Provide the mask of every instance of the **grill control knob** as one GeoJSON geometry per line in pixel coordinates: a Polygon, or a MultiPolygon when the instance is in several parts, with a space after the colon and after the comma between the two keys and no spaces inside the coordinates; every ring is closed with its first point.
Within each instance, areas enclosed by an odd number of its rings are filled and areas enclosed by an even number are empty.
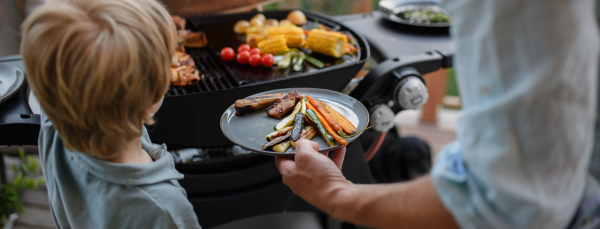
{"type": "Polygon", "coordinates": [[[378,104],[371,109],[370,116],[370,122],[373,127],[373,129],[379,132],[387,132],[394,127],[394,122],[395,114],[391,109],[391,108],[384,104],[378,104]]]}
{"type": "Polygon", "coordinates": [[[398,105],[404,109],[418,109],[422,107],[427,101],[429,96],[427,88],[422,81],[418,77],[414,76],[408,76],[400,83],[396,87],[394,91],[393,98],[398,105]]]}

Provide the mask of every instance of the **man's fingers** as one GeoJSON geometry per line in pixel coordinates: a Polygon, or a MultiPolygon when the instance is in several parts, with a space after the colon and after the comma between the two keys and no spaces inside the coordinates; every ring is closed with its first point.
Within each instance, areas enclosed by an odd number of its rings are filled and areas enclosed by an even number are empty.
{"type": "Polygon", "coordinates": [[[282,175],[287,175],[287,174],[290,170],[294,168],[295,164],[292,157],[282,156],[276,156],[275,159],[275,163],[278,169],[282,175]]]}
{"type": "Polygon", "coordinates": [[[347,147],[343,146],[334,151],[334,153],[332,157],[332,160],[337,166],[341,171],[343,163],[345,157],[346,149],[346,148],[347,147]]]}

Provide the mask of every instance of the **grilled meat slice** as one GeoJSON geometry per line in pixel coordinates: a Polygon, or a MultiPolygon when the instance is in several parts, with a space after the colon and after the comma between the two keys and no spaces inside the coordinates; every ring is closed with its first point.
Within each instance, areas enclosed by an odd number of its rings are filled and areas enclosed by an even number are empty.
{"type": "Polygon", "coordinates": [[[177,86],[190,86],[195,84],[199,82],[200,78],[198,70],[194,67],[193,67],[186,65],[182,65],[181,67],[173,68],[171,68],[172,73],[171,76],[171,84],[177,86]]]}
{"type": "Polygon", "coordinates": [[[176,15],[172,15],[172,19],[176,26],[176,29],[179,30],[184,30],[186,26],[186,21],[185,19],[181,17],[176,15]]]}
{"type": "Polygon", "coordinates": [[[291,92],[293,93],[289,93],[279,100],[270,106],[265,110],[268,115],[268,116],[273,117],[279,119],[285,115],[287,113],[293,110],[297,102],[301,100],[302,98],[303,97],[296,92],[291,92]]]}
{"type": "Polygon", "coordinates": [[[189,30],[178,30],[178,35],[177,39],[179,44],[181,44],[186,47],[190,47],[199,48],[205,47],[207,44],[207,39],[206,35],[202,32],[193,32],[189,30]]]}
{"type": "Polygon", "coordinates": [[[247,113],[253,112],[254,111],[263,109],[283,98],[284,96],[281,92],[276,94],[270,94],[255,96],[237,100],[234,105],[236,111],[236,115],[241,116],[247,113]]]}

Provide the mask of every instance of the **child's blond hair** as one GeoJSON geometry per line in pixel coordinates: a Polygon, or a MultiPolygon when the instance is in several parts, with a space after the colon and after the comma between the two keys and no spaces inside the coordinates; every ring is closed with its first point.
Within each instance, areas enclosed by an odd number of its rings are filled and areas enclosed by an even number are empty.
{"type": "Polygon", "coordinates": [[[114,149],[117,144],[125,142],[141,135],[143,123],[152,124],[152,116],[148,110],[151,105],[159,101],[168,88],[170,75],[170,63],[176,44],[176,30],[169,14],[162,5],[154,0],[59,0],[49,2],[32,13],[22,25],[22,35],[21,52],[27,71],[28,82],[38,99],[43,110],[53,123],[65,145],[69,149],[101,158],[110,158],[116,155],[114,149]]]}

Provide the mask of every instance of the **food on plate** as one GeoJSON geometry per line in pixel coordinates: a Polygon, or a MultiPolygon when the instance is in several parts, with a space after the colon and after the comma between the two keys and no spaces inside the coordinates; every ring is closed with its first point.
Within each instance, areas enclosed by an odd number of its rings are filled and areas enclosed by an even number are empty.
{"type": "Polygon", "coordinates": [[[306,24],[307,20],[305,15],[302,11],[298,10],[294,10],[287,15],[287,20],[291,21],[293,24],[298,25],[302,25],[306,24]]]}
{"type": "MultiPolygon", "coordinates": [[[[316,108],[309,103],[307,105],[307,109],[308,109],[315,113],[316,116],[319,122],[321,122],[324,128],[330,135],[330,136],[341,144],[345,146],[347,145],[347,142],[341,137],[340,136],[332,126],[332,124],[325,118],[323,116],[316,108]]],[[[344,138],[347,135],[343,135],[344,138]]]]}
{"type": "Polygon", "coordinates": [[[292,113],[282,120],[277,124],[274,127],[275,130],[279,130],[291,125],[293,123],[295,115],[299,112],[301,111],[302,105],[301,103],[296,103],[296,104],[292,113]]]}
{"type": "Polygon", "coordinates": [[[274,138],[272,140],[267,143],[263,145],[262,149],[264,150],[268,149],[289,138],[291,134],[291,131],[288,131],[285,135],[274,138]]]}
{"type": "Polygon", "coordinates": [[[277,130],[267,135],[266,136],[266,140],[269,141],[277,137],[282,136],[286,134],[293,129],[293,126],[289,126],[279,130],[277,130]]]}
{"type": "Polygon", "coordinates": [[[299,48],[304,46],[306,38],[306,36],[304,33],[302,28],[293,26],[295,27],[272,27],[267,29],[269,37],[270,36],[272,36],[283,35],[286,40],[286,45],[289,47],[295,47],[299,48]]]}
{"type": "Polygon", "coordinates": [[[273,117],[279,119],[284,115],[289,112],[293,110],[297,102],[301,100],[302,96],[296,92],[292,92],[287,94],[282,98],[270,106],[265,109],[265,111],[269,117],[273,117]]]}
{"type": "Polygon", "coordinates": [[[290,144],[294,147],[296,147],[296,144],[297,140],[303,139],[307,139],[309,140],[313,138],[317,133],[317,130],[312,126],[308,125],[304,127],[300,133],[296,141],[292,140],[290,144]]]}
{"type": "Polygon", "coordinates": [[[265,40],[259,42],[257,46],[258,46],[262,53],[268,53],[275,54],[289,51],[289,49],[286,44],[286,40],[284,36],[283,35],[279,35],[277,36],[272,36],[265,40]]]}
{"type": "Polygon", "coordinates": [[[295,114],[293,126],[292,133],[290,137],[292,141],[297,141],[300,133],[304,125],[304,119],[305,113],[299,112],[296,114],[295,114]]]}
{"type": "Polygon", "coordinates": [[[225,61],[229,61],[232,60],[235,55],[235,54],[232,48],[228,47],[226,47],[222,49],[220,53],[221,58],[225,61]]]}
{"type": "Polygon", "coordinates": [[[175,25],[177,30],[185,30],[186,25],[186,21],[185,19],[180,17],[181,16],[173,15],[172,14],[172,19],[175,25]]]}
{"type": "Polygon", "coordinates": [[[294,62],[293,70],[295,71],[299,71],[301,70],[303,65],[302,65],[305,59],[306,55],[305,56],[304,52],[299,52],[299,53],[295,60],[291,62],[294,62]]]}
{"type": "Polygon", "coordinates": [[[320,102],[323,107],[328,114],[336,120],[338,124],[340,124],[345,133],[350,134],[355,134],[357,130],[356,129],[353,124],[338,112],[330,106],[323,102],[320,102]]]}
{"type": "Polygon", "coordinates": [[[248,51],[242,51],[237,54],[236,59],[239,64],[243,65],[248,63],[248,58],[249,60],[250,55],[248,51]]]}
{"type": "Polygon", "coordinates": [[[189,55],[183,52],[176,51],[172,59],[171,68],[171,84],[177,86],[189,86],[197,83],[200,79],[199,73],[195,66],[194,62],[189,55]]]}
{"type": "Polygon", "coordinates": [[[343,129],[334,118],[327,113],[324,107],[315,99],[307,95],[306,97],[312,106],[318,110],[319,112],[335,130],[339,135],[344,136],[346,135],[344,134],[343,129]]]}
{"type": "Polygon", "coordinates": [[[261,63],[266,67],[271,67],[273,65],[274,61],[274,56],[272,54],[266,53],[268,54],[264,54],[261,58],[261,63]]]}
{"type": "Polygon", "coordinates": [[[335,144],[333,138],[327,131],[323,125],[318,118],[316,114],[315,110],[309,109],[307,109],[306,114],[307,119],[315,126],[329,147],[330,146],[334,146],[335,144]]]}
{"type": "Polygon", "coordinates": [[[241,34],[246,33],[246,31],[250,26],[250,22],[249,22],[245,20],[241,20],[237,22],[236,23],[233,28],[233,31],[236,33],[241,34]]]}
{"type": "Polygon", "coordinates": [[[414,6],[396,13],[396,16],[400,18],[408,21],[412,23],[427,23],[425,24],[434,23],[447,23],[451,21],[451,19],[449,15],[445,13],[443,9],[436,5],[414,5],[414,6]]]}
{"type": "Polygon", "coordinates": [[[269,106],[276,102],[285,96],[281,93],[274,94],[268,94],[250,97],[242,99],[237,100],[234,104],[235,112],[236,115],[241,116],[248,113],[255,111],[264,109],[269,106]]]}
{"type": "Polygon", "coordinates": [[[284,95],[281,93],[255,96],[237,100],[234,105],[236,111],[236,115],[240,116],[246,113],[263,109],[265,110],[269,117],[280,118],[287,114],[287,116],[277,123],[274,127],[274,132],[270,133],[265,136],[267,143],[262,146],[263,150],[271,150],[277,152],[284,152],[291,147],[296,147],[296,142],[300,139],[312,139],[316,134],[320,134],[328,146],[332,147],[339,143],[347,147],[349,138],[356,136],[368,128],[362,130],[357,132],[355,127],[347,119],[325,102],[321,102],[307,95],[303,96],[296,91],[284,95]],[[334,117],[333,119],[340,120],[341,126],[345,126],[347,121],[354,130],[350,131],[348,135],[342,132],[341,135],[334,127],[330,120],[324,117],[327,113],[334,117]],[[326,114],[324,115],[318,108],[311,104],[311,99],[313,104],[318,104],[326,114]],[[266,104],[272,104],[265,109],[266,104]]]}
{"type": "Polygon", "coordinates": [[[282,143],[276,145],[272,147],[273,151],[277,152],[281,152],[282,153],[286,151],[291,145],[291,140],[290,142],[289,140],[282,143]]]}
{"type": "Polygon", "coordinates": [[[178,30],[178,39],[177,37],[178,43],[179,43],[186,47],[191,47],[198,48],[205,47],[207,44],[207,40],[206,35],[202,32],[192,32],[189,30],[178,30]]]}
{"type": "Polygon", "coordinates": [[[248,62],[252,67],[256,67],[260,65],[261,63],[261,58],[260,54],[251,54],[248,60],[248,62]]]}
{"type": "Polygon", "coordinates": [[[347,35],[337,32],[321,30],[322,29],[312,29],[306,39],[306,48],[313,50],[315,52],[334,57],[338,58],[346,53],[347,35]]]}

